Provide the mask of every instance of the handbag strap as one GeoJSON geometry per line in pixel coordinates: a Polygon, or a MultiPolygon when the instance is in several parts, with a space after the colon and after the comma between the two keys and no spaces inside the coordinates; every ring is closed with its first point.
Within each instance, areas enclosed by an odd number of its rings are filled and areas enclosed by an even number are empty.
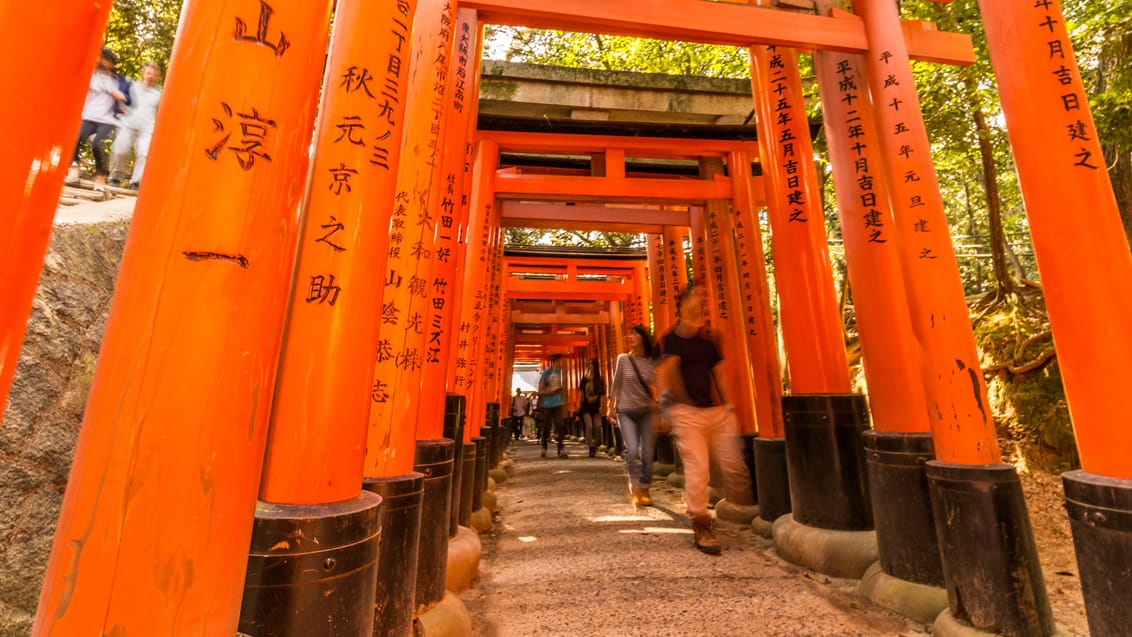
{"type": "Polygon", "coordinates": [[[647,395],[651,396],[652,393],[648,386],[644,381],[641,375],[632,355],[628,355],[628,358],[632,367],[636,377],[641,386],[644,390],[647,395]]]}

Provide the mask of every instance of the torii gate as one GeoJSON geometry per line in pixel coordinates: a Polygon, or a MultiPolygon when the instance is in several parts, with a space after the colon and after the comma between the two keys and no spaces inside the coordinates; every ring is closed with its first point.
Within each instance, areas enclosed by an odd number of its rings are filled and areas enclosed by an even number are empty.
{"type": "MultiPolygon", "coordinates": [[[[456,238],[435,230],[461,190],[478,21],[751,46],[770,216],[807,225],[807,153],[787,114],[799,108],[792,49],[814,49],[849,258],[860,309],[887,307],[862,297],[870,289],[908,298],[881,332],[861,323],[868,367],[893,362],[895,350],[912,354],[909,378],[922,381],[923,411],[908,411],[914,400],[882,406],[927,425],[939,460],[927,464],[952,615],[977,627],[1011,634],[1054,632],[1013,469],[1001,466],[908,60],[968,63],[974,60],[967,38],[915,23],[901,25],[891,0],[854,0],[855,16],[818,3],[823,16],[696,0],[339,4],[313,172],[372,170],[357,206],[297,215],[316,201],[300,187],[329,33],[330,2],[187,3],[182,18],[146,186],[141,192],[41,600],[34,634],[157,633],[233,634],[270,421],[273,453],[286,454],[279,400],[290,395],[287,368],[330,369],[369,389],[350,415],[329,399],[317,418],[343,424],[309,485],[284,485],[278,503],[347,503],[343,516],[373,510],[360,488],[362,454],[375,479],[397,478],[410,468],[414,440],[435,440],[438,398],[411,389],[436,368],[443,378],[446,348],[411,317],[454,322],[449,304],[422,313],[413,279],[448,284],[441,255],[456,238]],[[397,321],[401,349],[394,353],[397,400],[422,413],[423,428],[367,418],[382,389],[367,360],[383,317],[397,321]],[[386,69],[387,125],[360,140],[360,77],[349,69],[386,69]],[[406,246],[410,257],[388,251],[397,192],[433,232],[406,246]],[[304,311],[346,306],[372,272],[408,272],[353,310],[299,318],[304,311]],[[322,245],[326,232],[345,222],[387,230],[355,236],[350,244],[322,245]],[[406,60],[411,23],[412,45],[422,52],[409,88],[388,60],[406,60]],[[297,291],[284,321],[299,234],[304,234],[297,291]]],[[[980,2],[1023,189],[1084,470],[1065,476],[1091,630],[1106,635],[1122,630],[1121,593],[1110,585],[1128,570],[1129,532],[1101,511],[1132,510],[1123,412],[1110,398],[1121,393],[1132,296],[1107,291],[1132,281],[1131,259],[1057,0],[1018,3],[980,2]],[[1090,210],[1089,225],[1065,210],[1090,210]]],[[[0,12],[10,56],[57,60],[55,74],[33,74],[29,94],[57,96],[48,105],[33,100],[13,104],[17,120],[38,124],[12,130],[0,195],[14,213],[10,232],[0,239],[0,395],[6,396],[72,139],[109,5],[74,2],[54,13],[9,2],[0,12]]],[[[490,140],[477,143],[467,226],[482,243],[467,242],[461,312],[489,312],[488,339],[470,346],[498,385],[500,305],[489,297],[498,290],[499,212],[493,205],[496,154],[490,140]]],[[[798,322],[815,325],[818,358],[796,357],[786,336],[792,381],[844,396],[821,304],[794,306],[798,322]]],[[[876,429],[888,434],[917,433],[907,422],[882,421],[873,395],[876,429]]],[[[294,389],[314,396],[340,396],[314,376],[294,389]]],[[[718,210],[694,239],[722,233],[718,210]]],[[[798,232],[792,245],[812,247],[819,233],[798,232]]],[[[821,263],[817,251],[799,251],[805,264],[821,263]]],[[[311,440],[292,446],[305,461],[311,440]]]]}

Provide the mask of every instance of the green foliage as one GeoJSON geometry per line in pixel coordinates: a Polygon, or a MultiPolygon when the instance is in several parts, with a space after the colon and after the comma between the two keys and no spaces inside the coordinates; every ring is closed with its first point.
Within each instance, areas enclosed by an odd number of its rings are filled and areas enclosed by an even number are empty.
{"type": "Polygon", "coordinates": [[[154,62],[166,69],[169,61],[182,5],[181,0],[115,0],[105,34],[105,45],[116,52],[119,57],[118,72],[124,75],[136,77],[145,63],[154,62]]]}
{"type": "Polygon", "coordinates": [[[491,56],[501,54],[506,61],[579,68],[710,77],[743,78],[749,77],[749,65],[746,50],[735,47],[628,37],[499,26],[488,26],[485,33],[486,49],[491,56]]]}
{"type": "Polygon", "coordinates": [[[505,243],[509,246],[549,245],[554,246],[611,247],[645,247],[645,238],[643,234],[620,233],[593,231],[559,230],[550,230],[527,228],[515,228],[511,227],[505,229],[505,243]]]}

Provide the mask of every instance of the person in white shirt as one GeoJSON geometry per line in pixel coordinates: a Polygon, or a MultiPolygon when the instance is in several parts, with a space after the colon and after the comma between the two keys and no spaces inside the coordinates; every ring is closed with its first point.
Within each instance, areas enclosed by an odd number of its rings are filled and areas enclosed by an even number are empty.
{"type": "Polygon", "coordinates": [[[119,129],[111,149],[110,175],[111,183],[126,184],[125,167],[132,147],[135,154],[134,168],[128,183],[129,187],[136,190],[139,186],[145,166],[162,90],[159,84],[162,74],[160,67],[156,63],[151,62],[144,64],[140,80],[131,84],[131,108],[119,121],[119,129]]]}
{"type": "Polygon", "coordinates": [[[515,440],[519,440],[522,435],[522,429],[523,419],[527,414],[529,407],[529,402],[526,396],[522,394],[520,388],[516,388],[511,405],[511,429],[515,440]]]}
{"type": "Polygon", "coordinates": [[[126,96],[118,90],[118,79],[113,69],[117,63],[117,56],[112,50],[103,48],[97,68],[91,78],[88,94],[82,112],[82,122],[73,157],[73,161],[67,182],[78,182],[80,152],[84,142],[92,137],[91,148],[95,163],[95,190],[104,192],[106,179],[109,172],[105,144],[113,136],[117,123],[115,116],[118,102],[127,102],[126,96]]]}

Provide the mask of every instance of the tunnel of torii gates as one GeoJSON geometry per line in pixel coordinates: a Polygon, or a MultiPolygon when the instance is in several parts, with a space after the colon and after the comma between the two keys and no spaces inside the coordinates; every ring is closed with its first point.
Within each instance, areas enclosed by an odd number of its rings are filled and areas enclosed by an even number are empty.
{"type": "MultiPolygon", "coordinates": [[[[813,13],[695,0],[470,0],[291,0],[191,1],[184,6],[145,183],[137,203],[47,569],[33,634],[315,634],[404,634],[444,603],[449,550],[484,503],[485,467],[500,456],[488,442],[508,393],[507,353],[588,347],[608,366],[625,323],[650,321],[665,331],[681,285],[682,233],[689,233],[695,277],[711,293],[711,314],[753,460],[762,522],[771,523],[779,552],[798,560],[779,528],[840,537],[871,533],[886,577],[946,592],[947,606],[936,621],[1010,635],[1050,635],[1055,629],[1017,476],[1001,459],[909,61],[969,65],[975,58],[969,37],[899,20],[893,0],[817,1],[813,13]],[[480,131],[475,125],[481,27],[485,22],[749,46],[759,141],[618,138],[480,131]],[[803,49],[814,59],[869,390],[868,400],[851,392],[797,67],[803,49]],[[647,264],[503,257],[502,228],[510,224],[644,232],[650,237],[647,264]],[[789,391],[783,392],[755,212],[765,205],[769,219],[789,391]],[[528,170],[500,164],[502,151],[591,156],[589,174],[528,170]],[[529,337],[514,322],[567,323],[571,304],[603,302],[588,334],[529,337]],[[699,179],[634,174],[630,159],[694,159],[699,179]]],[[[1132,568],[1132,479],[1123,388],[1132,356],[1132,263],[1058,1],[979,2],[1031,228],[1083,468],[1063,476],[1089,622],[1094,635],[1123,634],[1124,579],[1132,568]]],[[[19,125],[6,132],[0,193],[8,229],[0,237],[0,388],[6,398],[109,4],[66,0],[48,12],[31,3],[3,3],[0,22],[8,58],[51,61],[52,71],[25,77],[32,98],[7,104],[19,125]]]]}

